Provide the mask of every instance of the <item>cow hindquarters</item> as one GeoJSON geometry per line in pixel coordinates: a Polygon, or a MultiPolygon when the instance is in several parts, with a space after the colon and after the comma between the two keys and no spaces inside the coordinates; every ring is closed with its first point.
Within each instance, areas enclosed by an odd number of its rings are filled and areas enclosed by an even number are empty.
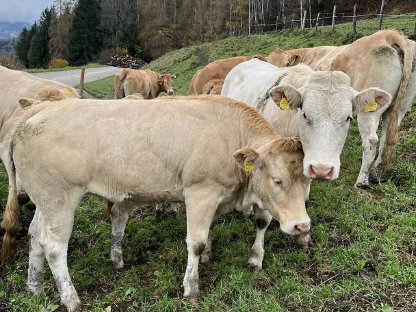
{"type": "Polygon", "coordinates": [[[188,253],[188,258],[186,271],[183,282],[184,290],[184,297],[188,298],[193,305],[196,305],[196,300],[199,295],[199,279],[198,266],[200,258],[206,247],[208,239],[210,227],[215,215],[221,195],[220,187],[216,185],[203,186],[199,184],[196,186],[192,186],[185,190],[185,201],[187,213],[187,236],[186,240],[188,253]]]}

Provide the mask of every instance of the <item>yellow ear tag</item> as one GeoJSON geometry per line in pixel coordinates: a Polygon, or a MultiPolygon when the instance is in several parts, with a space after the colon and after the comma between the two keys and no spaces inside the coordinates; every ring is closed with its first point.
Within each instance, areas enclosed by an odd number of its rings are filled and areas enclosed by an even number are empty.
{"type": "Polygon", "coordinates": [[[373,112],[377,110],[377,106],[378,106],[377,102],[373,101],[373,102],[368,103],[365,108],[364,112],[373,112]]]}
{"type": "Polygon", "coordinates": [[[254,168],[254,164],[250,161],[249,160],[246,164],[245,162],[244,169],[247,172],[252,172],[254,168]]]}
{"type": "Polygon", "coordinates": [[[279,107],[283,110],[285,111],[289,111],[289,104],[287,98],[283,97],[282,98],[279,103],[279,107]]]}

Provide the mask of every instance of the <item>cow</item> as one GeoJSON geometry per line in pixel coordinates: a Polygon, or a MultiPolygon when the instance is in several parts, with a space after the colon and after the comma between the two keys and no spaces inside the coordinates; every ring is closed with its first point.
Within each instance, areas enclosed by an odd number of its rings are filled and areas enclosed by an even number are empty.
{"type": "MultiPolygon", "coordinates": [[[[391,102],[391,95],[378,88],[369,88],[359,92],[350,87],[350,79],[346,74],[340,71],[315,71],[305,64],[299,64],[295,66],[286,68],[279,68],[271,64],[253,59],[242,63],[233,68],[225,78],[222,95],[243,101],[255,107],[272,125],[280,135],[287,136],[296,135],[300,137],[305,155],[303,165],[303,172],[306,177],[313,179],[333,180],[338,178],[340,169],[340,155],[347,136],[348,128],[354,112],[363,112],[375,106],[374,110],[385,110],[391,102]]],[[[249,258],[249,265],[257,270],[261,269],[264,251],[264,233],[272,219],[268,211],[256,209],[257,236],[252,251],[259,256],[249,258]]],[[[304,198],[308,199],[309,187],[304,198]]]]}
{"type": "MultiPolygon", "coordinates": [[[[213,61],[195,73],[191,81],[188,91],[188,95],[192,95],[205,94],[209,81],[216,80],[224,80],[231,69],[240,63],[255,58],[264,61],[268,61],[268,59],[258,55],[252,56],[239,56],[213,61]]],[[[273,60],[275,65],[283,67],[293,65],[297,60],[297,56],[293,54],[289,54],[280,49],[275,49],[271,54],[270,59],[273,60]]]]}
{"type": "Polygon", "coordinates": [[[160,93],[165,92],[169,95],[174,95],[173,84],[173,80],[176,76],[169,74],[160,74],[151,70],[139,70],[124,68],[115,75],[114,94],[113,99],[120,99],[135,93],[138,93],[142,95],[144,99],[152,99],[157,97],[160,93]]]}
{"type": "Polygon", "coordinates": [[[299,60],[317,70],[337,70],[345,72],[351,78],[351,86],[358,91],[371,87],[378,87],[390,93],[394,99],[391,106],[385,110],[379,110],[370,115],[364,112],[358,112],[357,120],[362,142],[363,151],[361,168],[355,184],[356,187],[368,187],[370,178],[375,181],[379,181],[382,171],[390,165],[391,160],[398,137],[398,127],[406,112],[410,110],[416,94],[416,80],[415,75],[411,75],[413,58],[413,74],[415,70],[415,62],[416,56],[415,43],[407,39],[399,32],[392,30],[384,30],[361,38],[348,45],[338,46],[326,46],[311,48],[303,48],[287,51],[288,53],[299,55],[299,60]],[[376,132],[382,117],[382,132],[379,147],[379,153],[372,170],[370,168],[377,154],[378,136],[376,132]]]}
{"type": "MultiPolygon", "coordinates": [[[[54,101],[58,101],[64,98],[78,98],[79,96],[76,90],[71,87],[58,82],[53,81],[40,78],[25,72],[13,70],[0,66],[0,88],[2,96],[1,100],[2,104],[0,107],[0,156],[1,160],[7,169],[8,156],[10,141],[11,129],[13,129],[13,124],[15,120],[20,114],[24,108],[30,106],[33,102],[33,98],[37,103],[45,100],[54,101]]],[[[19,201],[22,205],[30,200],[22,191],[19,194],[19,201]]],[[[0,225],[0,232],[3,232],[2,225],[0,225]]]]}
{"type": "Polygon", "coordinates": [[[143,100],[144,98],[142,94],[138,93],[134,93],[132,94],[131,94],[127,96],[126,96],[123,98],[121,99],[137,100],[143,100]]]}
{"type": "Polygon", "coordinates": [[[43,264],[45,256],[59,289],[61,301],[70,312],[81,308],[80,300],[70,278],[67,266],[67,250],[74,220],[74,212],[85,193],[94,193],[115,203],[113,221],[112,239],[120,242],[122,235],[117,225],[124,226],[131,206],[150,204],[165,201],[185,201],[187,211],[187,235],[188,261],[183,283],[185,297],[195,303],[199,293],[198,278],[198,262],[209,244],[210,224],[220,215],[235,209],[244,210],[255,203],[279,221],[281,230],[286,234],[298,236],[307,235],[310,230],[310,219],[306,211],[304,194],[309,181],[302,173],[303,153],[299,138],[280,138],[271,125],[254,109],[243,103],[217,95],[192,97],[164,97],[133,105],[130,101],[78,100],[64,100],[52,108],[45,108],[41,114],[32,113],[29,108],[20,119],[11,141],[8,166],[10,190],[5,212],[5,234],[3,242],[3,260],[10,259],[15,247],[14,238],[19,216],[16,195],[16,175],[20,176],[20,183],[38,207],[29,229],[31,243],[27,284],[30,291],[37,292],[43,281],[43,264]]]}

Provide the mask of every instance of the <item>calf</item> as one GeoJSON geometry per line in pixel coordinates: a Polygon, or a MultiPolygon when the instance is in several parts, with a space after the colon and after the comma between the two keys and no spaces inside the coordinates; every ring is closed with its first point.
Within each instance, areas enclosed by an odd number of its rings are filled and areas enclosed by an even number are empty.
{"type": "Polygon", "coordinates": [[[176,76],[169,74],[160,74],[151,70],[122,69],[121,71],[117,73],[115,77],[114,94],[114,99],[119,99],[136,93],[141,94],[144,99],[152,99],[157,97],[161,92],[165,92],[169,95],[173,95],[174,92],[173,87],[173,80],[176,76]]]}
{"type": "Polygon", "coordinates": [[[62,302],[70,312],[79,309],[81,304],[68,272],[67,263],[67,251],[76,209],[82,197],[88,192],[96,194],[114,202],[113,240],[121,241],[122,233],[114,231],[119,223],[124,228],[131,205],[143,205],[166,201],[184,201],[187,209],[187,236],[188,262],[183,283],[185,296],[194,303],[199,293],[198,280],[198,262],[205,249],[209,248],[209,228],[215,218],[233,209],[244,210],[255,203],[279,221],[281,230],[290,235],[308,235],[310,223],[304,204],[304,196],[308,181],[302,174],[303,152],[298,138],[281,138],[264,118],[252,108],[238,101],[215,95],[194,97],[160,98],[133,105],[127,100],[110,101],[96,100],[65,100],[52,109],[44,109],[41,114],[32,113],[30,108],[21,118],[10,146],[10,189],[5,215],[5,234],[3,244],[3,257],[8,260],[13,253],[15,232],[18,222],[19,208],[16,201],[16,174],[38,208],[30,227],[31,243],[27,284],[31,292],[38,291],[42,283],[44,258],[46,257],[59,290],[62,302]]]}

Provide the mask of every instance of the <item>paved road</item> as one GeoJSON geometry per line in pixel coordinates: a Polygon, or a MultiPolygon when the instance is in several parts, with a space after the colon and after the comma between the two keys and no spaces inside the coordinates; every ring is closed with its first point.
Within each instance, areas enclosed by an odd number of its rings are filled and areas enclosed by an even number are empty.
{"type": "MultiPolygon", "coordinates": [[[[78,85],[80,81],[80,77],[81,69],[77,69],[75,70],[60,71],[54,72],[36,73],[33,75],[43,78],[60,82],[69,85],[73,86],[78,85]]],[[[113,75],[120,70],[120,68],[108,66],[104,67],[92,68],[85,68],[85,75],[84,79],[85,83],[93,81],[107,77],[113,75]]]]}

